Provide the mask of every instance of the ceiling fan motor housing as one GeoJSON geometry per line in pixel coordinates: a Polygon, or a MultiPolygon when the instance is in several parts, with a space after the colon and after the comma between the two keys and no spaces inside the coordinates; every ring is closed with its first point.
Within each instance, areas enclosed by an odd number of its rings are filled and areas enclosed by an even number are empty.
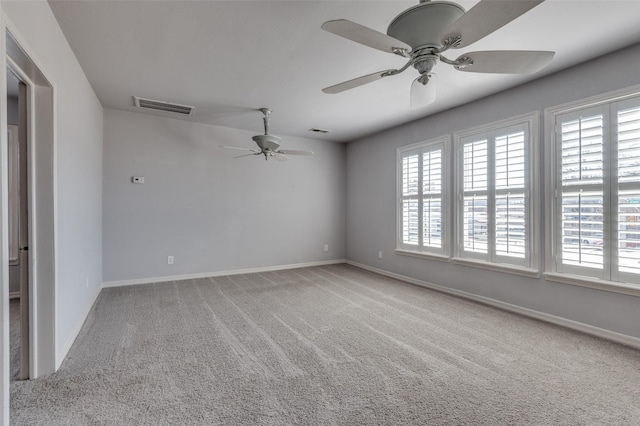
{"type": "Polygon", "coordinates": [[[396,17],[390,24],[387,30],[387,35],[404,42],[409,45],[414,49],[429,47],[440,49],[443,47],[441,39],[445,31],[448,27],[465,13],[465,9],[455,3],[435,1],[431,2],[427,1],[406,10],[396,17]]]}
{"type": "Polygon", "coordinates": [[[262,150],[273,150],[277,149],[280,144],[282,140],[280,137],[268,134],[263,135],[257,135],[252,137],[252,138],[260,148],[262,150]]]}

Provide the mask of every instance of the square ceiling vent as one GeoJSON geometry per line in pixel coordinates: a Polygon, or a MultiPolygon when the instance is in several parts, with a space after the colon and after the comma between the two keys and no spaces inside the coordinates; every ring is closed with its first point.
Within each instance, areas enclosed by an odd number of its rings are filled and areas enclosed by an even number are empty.
{"type": "Polygon", "coordinates": [[[146,109],[169,112],[184,115],[191,115],[195,108],[191,106],[183,105],[156,100],[142,98],[140,97],[134,96],[134,103],[136,107],[146,109]]]}

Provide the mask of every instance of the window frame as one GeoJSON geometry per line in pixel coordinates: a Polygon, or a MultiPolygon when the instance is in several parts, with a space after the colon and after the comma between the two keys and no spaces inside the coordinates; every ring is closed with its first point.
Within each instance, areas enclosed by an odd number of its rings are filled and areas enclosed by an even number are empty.
{"type": "MultiPolygon", "coordinates": [[[[449,260],[450,254],[449,234],[450,222],[449,206],[450,202],[450,183],[449,168],[451,139],[449,135],[444,135],[439,137],[399,147],[396,151],[396,174],[397,178],[396,191],[396,254],[421,257],[437,260],[449,260]],[[416,246],[403,243],[403,203],[404,199],[403,188],[403,158],[415,154],[421,155],[425,152],[434,151],[441,150],[441,220],[440,224],[441,244],[440,248],[424,245],[422,241],[422,226],[419,226],[419,242],[416,246]]],[[[419,218],[422,217],[422,211],[421,202],[424,198],[424,194],[419,192],[417,196],[419,200],[419,218]]],[[[420,171],[420,179],[417,187],[422,188],[422,171],[420,171]]],[[[424,168],[421,161],[419,168],[424,168]]]]}
{"type": "Polygon", "coordinates": [[[455,165],[455,194],[454,211],[455,215],[454,238],[455,236],[453,262],[487,269],[534,277],[539,277],[539,233],[538,229],[539,217],[539,178],[538,174],[540,114],[536,111],[468,129],[454,133],[455,165]],[[528,203],[525,208],[525,217],[524,222],[525,232],[524,258],[496,254],[495,236],[496,222],[495,212],[489,213],[495,209],[495,199],[506,190],[496,189],[495,162],[495,137],[504,135],[513,129],[525,129],[525,183],[522,192],[528,203]],[[487,253],[478,253],[464,249],[464,198],[465,194],[464,183],[464,158],[463,151],[465,144],[487,139],[487,187],[486,191],[487,197],[487,253]]]}
{"type": "MultiPolygon", "coordinates": [[[[613,141],[617,144],[616,116],[617,112],[624,109],[621,104],[633,102],[640,107],[640,85],[630,87],[548,108],[544,110],[548,152],[546,158],[545,174],[549,177],[545,185],[548,196],[545,212],[548,219],[545,231],[546,245],[546,270],[544,275],[547,280],[627,294],[640,296],[640,274],[633,274],[619,271],[614,267],[618,262],[618,255],[612,244],[618,242],[618,197],[620,186],[618,182],[616,152],[613,141]],[[562,122],[561,117],[577,116],[589,111],[602,111],[603,115],[603,198],[603,268],[599,269],[581,266],[561,264],[560,258],[562,249],[562,220],[561,215],[562,189],[561,166],[561,143],[558,139],[557,128],[562,122]]],[[[629,187],[640,188],[640,182],[623,185],[629,187]]]]}
{"type": "MultiPolygon", "coordinates": [[[[589,183],[570,185],[572,192],[582,193],[601,192],[603,200],[603,230],[613,222],[610,207],[611,203],[604,201],[607,184],[604,175],[609,173],[608,168],[610,164],[610,146],[607,142],[611,136],[611,124],[608,116],[610,111],[601,104],[597,106],[589,106],[583,109],[576,109],[564,113],[556,114],[552,129],[553,135],[553,143],[550,147],[550,151],[553,151],[553,174],[549,175],[554,183],[553,190],[550,194],[552,198],[551,202],[554,206],[552,213],[554,220],[553,238],[551,250],[555,253],[553,260],[556,272],[560,273],[578,275],[601,279],[610,272],[605,270],[607,265],[603,266],[603,270],[568,264],[559,264],[557,260],[561,254],[564,235],[562,227],[563,223],[561,205],[564,192],[562,188],[562,166],[561,162],[562,154],[562,141],[557,141],[557,120],[561,117],[566,117],[565,121],[582,118],[585,114],[590,115],[597,113],[602,113],[603,127],[603,136],[602,163],[603,177],[601,183],[589,183]]],[[[577,245],[583,245],[580,240],[577,245]]],[[[582,216],[581,211],[578,216],[582,216]]]]}

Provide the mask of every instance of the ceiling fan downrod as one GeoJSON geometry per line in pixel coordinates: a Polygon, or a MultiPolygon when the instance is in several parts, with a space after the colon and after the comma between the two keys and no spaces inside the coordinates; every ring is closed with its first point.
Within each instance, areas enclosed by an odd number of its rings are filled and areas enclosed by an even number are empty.
{"type": "Polygon", "coordinates": [[[261,111],[264,115],[263,119],[264,123],[265,135],[269,135],[269,127],[271,110],[268,108],[260,108],[259,111],[261,111]]]}

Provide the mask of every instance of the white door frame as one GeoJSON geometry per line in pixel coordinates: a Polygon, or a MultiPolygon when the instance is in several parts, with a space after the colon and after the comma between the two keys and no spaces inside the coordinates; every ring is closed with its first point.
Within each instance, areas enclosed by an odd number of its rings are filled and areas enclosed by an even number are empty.
{"type": "Polygon", "coordinates": [[[8,65],[27,85],[28,110],[27,114],[28,130],[29,215],[30,239],[29,243],[30,291],[30,366],[31,378],[55,372],[56,366],[56,321],[55,308],[56,304],[57,272],[55,252],[57,247],[56,234],[56,161],[54,124],[55,120],[55,90],[29,52],[28,46],[3,13],[0,28],[0,114],[0,159],[0,210],[2,214],[0,224],[0,270],[1,292],[0,316],[2,320],[0,347],[2,363],[0,367],[0,402],[1,406],[0,425],[9,424],[9,334],[8,225],[7,220],[8,196],[7,145],[7,92],[6,71],[8,65]]]}

